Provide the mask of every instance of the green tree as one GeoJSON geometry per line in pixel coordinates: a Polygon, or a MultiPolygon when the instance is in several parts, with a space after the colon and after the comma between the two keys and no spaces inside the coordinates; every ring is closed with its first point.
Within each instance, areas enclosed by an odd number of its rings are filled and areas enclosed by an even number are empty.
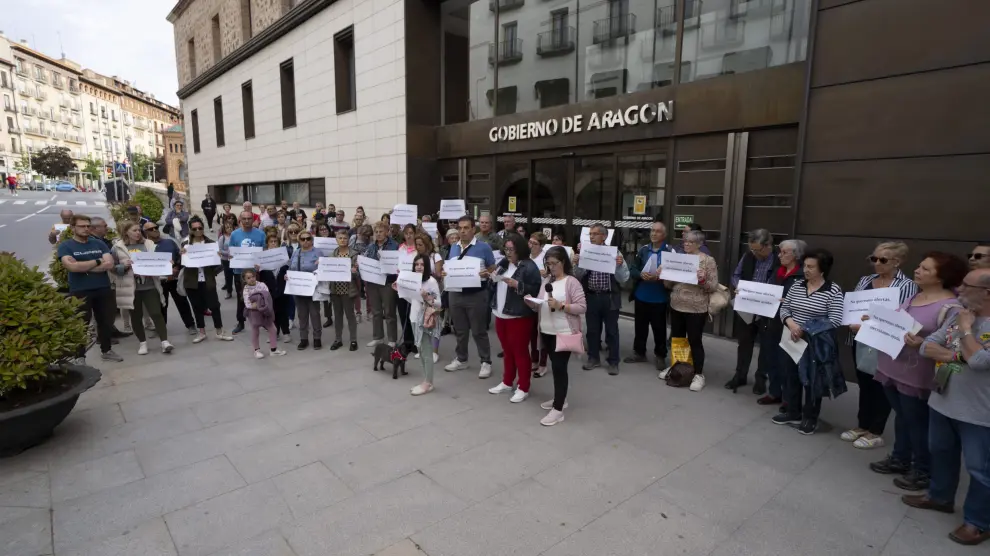
{"type": "Polygon", "coordinates": [[[30,156],[27,152],[23,152],[20,159],[15,162],[14,167],[16,172],[23,173],[29,173],[31,166],[31,161],[30,156]]]}
{"type": "Polygon", "coordinates": [[[95,160],[90,154],[84,164],[83,172],[86,172],[90,174],[90,178],[94,180],[98,180],[103,170],[103,165],[101,161],[95,160]]]}
{"type": "Polygon", "coordinates": [[[143,182],[147,181],[151,181],[151,169],[152,159],[143,153],[134,153],[131,160],[134,176],[134,180],[143,182]]]}
{"type": "Polygon", "coordinates": [[[35,171],[43,175],[50,177],[63,177],[68,176],[69,172],[76,169],[70,155],[70,150],[66,147],[51,146],[43,148],[31,157],[31,163],[35,171]]]}

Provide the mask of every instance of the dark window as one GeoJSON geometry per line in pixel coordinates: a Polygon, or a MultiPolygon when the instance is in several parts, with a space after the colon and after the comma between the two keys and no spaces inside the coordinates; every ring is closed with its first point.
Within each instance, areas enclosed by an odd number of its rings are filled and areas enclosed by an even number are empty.
{"type": "Polygon", "coordinates": [[[289,59],[280,65],[281,99],[283,129],[296,126],[295,86],[294,85],[294,71],[293,60],[289,59]]]}
{"type": "Polygon", "coordinates": [[[356,109],[355,70],[355,59],[353,25],[341,31],[334,36],[334,49],[336,108],[338,114],[356,109]]]}
{"type": "Polygon", "coordinates": [[[494,98],[494,94],[492,89],[486,90],[486,95],[489,105],[495,104],[495,116],[513,114],[516,112],[517,97],[517,86],[512,86],[499,88],[498,92],[497,99],[494,98]]]}
{"type": "Polygon", "coordinates": [[[678,164],[678,172],[690,172],[713,171],[724,171],[726,168],[726,159],[709,159],[705,160],[690,160],[680,161],[678,164]]]}
{"type": "Polygon", "coordinates": [[[224,130],[222,97],[218,97],[213,100],[215,118],[216,136],[216,141],[217,147],[223,147],[225,144],[224,130]]]}
{"type": "Polygon", "coordinates": [[[245,139],[250,139],[255,137],[254,109],[253,102],[253,93],[252,82],[249,81],[242,84],[242,102],[243,110],[244,132],[245,139]]]}
{"type": "Polygon", "coordinates": [[[222,56],[221,39],[221,33],[219,13],[212,18],[211,25],[212,38],[213,56],[213,64],[218,63],[222,56]]]}
{"type": "Polygon", "coordinates": [[[190,72],[190,77],[194,80],[197,76],[196,51],[195,43],[195,39],[189,39],[187,43],[187,53],[189,62],[190,72]]]}
{"type": "Polygon", "coordinates": [[[240,0],[241,7],[240,11],[242,31],[242,37],[243,43],[247,41],[253,36],[252,25],[251,0],[240,0]]]}
{"type": "Polygon", "coordinates": [[[193,145],[194,149],[194,153],[200,153],[199,121],[198,120],[198,110],[191,110],[192,131],[193,145]]]}

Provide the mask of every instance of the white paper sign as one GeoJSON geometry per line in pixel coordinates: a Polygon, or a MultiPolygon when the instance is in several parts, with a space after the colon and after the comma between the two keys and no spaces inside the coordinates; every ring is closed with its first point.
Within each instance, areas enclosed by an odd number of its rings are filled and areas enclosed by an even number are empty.
{"type": "Polygon", "coordinates": [[[799,362],[808,345],[804,339],[798,339],[796,342],[791,340],[791,334],[789,328],[785,326],[783,329],[781,339],[779,345],[787,355],[789,355],[796,364],[799,362]]]}
{"type": "Polygon", "coordinates": [[[232,247],[229,248],[231,254],[230,265],[231,269],[237,269],[254,268],[255,264],[254,253],[259,253],[264,249],[261,247],[232,247]]]}
{"type": "Polygon", "coordinates": [[[895,311],[900,306],[900,288],[880,288],[878,289],[849,292],[845,293],[843,308],[843,325],[862,325],[862,315],[867,315],[871,305],[877,304],[895,311]]]}
{"type": "Polygon", "coordinates": [[[265,250],[254,255],[255,263],[263,270],[269,270],[274,271],[288,264],[289,258],[287,250],[283,247],[279,247],[274,249],[265,250]]]}
{"type": "MultiPolygon", "coordinates": [[[[590,234],[590,227],[582,227],[580,238],[580,243],[591,243],[590,234]]],[[[612,242],[615,230],[613,229],[607,229],[607,238],[605,243],[609,246],[612,242]]]]}
{"type": "Polygon", "coordinates": [[[363,281],[384,286],[386,282],[386,277],[381,269],[380,261],[359,254],[358,261],[359,273],[363,281]]]}
{"type": "Polygon", "coordinates": [[[55,223],[54,228],[60,235],[64,230],[68,229],[69,225],[65,224],[56,224],[55,223]]]}
{"type": "Polygon", "coordinates": [[[400,271],[397,280],[398,291],[399,297],[410,301],[420,294],[422,287],[422,273],[418,273],[410,271],[400,271]]]}
{"type": "Polygon", "coordinates": [[[319,281],[324,282],[351,282],[351,259],[348,257],[320,257],[318,260],[318,266],[316,275],[319,281]]]}
{"type": "Polygon", "coordinates": [[[414,251],[412,252],[402,251],[398,251],[399,255],[398,269],[401,273],[401,271],[413,271],[413,263],[418,253],[414,251]]]}
{"type": "Polygon", "coordinates": [[[531,302],[536,305],[541,305],[547,303],[546,299],[537,298],[539,297],[526,296],[526,300],[531,302]]]}
{"type": "Polygon", "coordinates": [[[313,273],[309,272],[291,271],[287,271],[286,280],[285,294],[306,297],[312,297],[318,284],[318,279],[313,273]]]}
{"type": "Polygon", "coordinates": [[[698,281],[697,273],[699,269],[700,261],[699,255],[693,254],[684,254],[673,252],[667,252],[663,256],[659,278],[664,280],[697,285],[698,281]]]}
{"type": "Polygon", "coordinates": [[[734,303],[734,308],[737,312],[753,314],[766,317],[774,318],[780,305],[780,300],[783,296],[783,286],[749,281],[740,280],[737,287],[737,293],[734,303]]]}
{"type": "Polygon", "coordinates": [[[408,224],[417,225],[418,209],[418,205],[402,204],[396,204],[393,208],[390,218],[390,224],[402,227],[408,224]]]}
{"type": "Polygon", "coordinates": [[[493,250],[493,254],[494,260],[496,265],[500,263],[505,257],[503,253],[499,250],[493,250]]]}
{"type": "Polygon", "coordinates": [[[531,256],[531,258],[536,265],[538,269],[542,270],[545,268],[544,261],[546,251],[542,251],[535,256],[531,256]]]}
{"type": "Polygon", "coordinates": [[[181,265],[192,268],[201,268],[211,266],[217,266],[221,264],[217,243],[191,243],[184,246],[185,252],[181,258],[181,265]]]}
{"type": "Polygon", "coordinates": [[[649,258],[641,272],[641,274],[655,274],[657,269],[657,255],[650,254],[652,255],[649,258]]]}
{"type": "Polygon", "coordinates": [[[617,247],[602,245],[596,245],[589,243],[582,243],[578,267],[587,270],[602,272],[610,274],[614,274],[616,270],[617,247]]]}
{"type": "Polygon", "coordinates": [[[314,236],[314,248],[319,250],[324,253],[329,254],[338,247],[338,243],[335,237],[322,237],[314,236]]]}
{"type": "Polygon", "coordinates": [[[424,231],[429,235],[435,240],[437,239],[438,235],[438,230],[436,222],[423,222],[421,225],[424,231]]]}
{"type": "Polygon", "coordinates": [[[855,337],[855,340],[885,353],[895,360],[905,345],[904,340],[905,335],[912,332],[916,322],[908,313],[889,309],[881,305],[873,304],[868,311],[869,318],[866,322],[861,321],[862,325],[855,337]]]}
{"type": "Polygon", "coordinates": [[[379,263],[381,268],[380,271],[385,274],[398,274],[399,270],[400,255],[399,251],[379,251],[379,263]]]}
{"type": "Polygon", "coordinates": [[[556,246],[551,244],[543,245],[543,250],[544,254],[553,247],[559,247],[563,248],[566,252],[569,258],[573,258],[574,252],[573,248],[569,246],[556,246]]]}
{"type": "Polygon", "coordinates": [[[480,273],[482,265],[482,260],[475,257],[466,256],[461,259],[452,259],[445,262],[444,269],[446,273],[445,286],[458,289],[465,288],[476,288],[481,286],[481,282],[480,273]]]}
{"type": "Polygon", "coordinates": [[[441,200],[439,215],[439,219],[444,220],[456,220],[467,214],[466,205],[465,201],[462,199],[450,199],[446,200],[441,200]]]}
{"type": "Polygon", "coordinates": [[[171,253],[165,252],[154,252],[150,253],[144,252],[135,252],[130,254],[132,265],[132,270],[135,275],[144,276],[172,276],[173,271],[172,264],[172,257],[171,253]]]}

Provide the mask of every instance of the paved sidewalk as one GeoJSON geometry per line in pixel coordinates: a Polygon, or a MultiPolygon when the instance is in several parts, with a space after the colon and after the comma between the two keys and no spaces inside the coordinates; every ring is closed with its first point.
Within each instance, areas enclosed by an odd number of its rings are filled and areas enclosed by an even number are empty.
{"type": "MultiPolygon", "coordinates": [[[[438,368],[436,392],[414,399],[408,392],[420,379],[419,361],[409,361],[410,375],[393,381],[390,374],[371,371],[370,323],[359,325],[360,352],[296,351],[294,342],[287,357],[255,361],[245,333],[229,344],[212,340],[193,346],[173,308],[170,318],[176,353],[137,356],[133,337],[116,346],[125,362],[101,365],[105,378],[85,396],[49,442],[14,458],[0,460],[0,553],[5,556],[226,555],[288,556],[661,555],[975,555],[945,538],[962,518],[913,510],[901,504],[890,479],[868,471],[867,462],[883,457],[884,450],[862,452],[839,440],[836,433],[854,423],[857,389],[825,405],[823,416],[838,430],[809,437],[770,423],[771,410],[759,407],[749,389],[734,395],[722,388],[734,365],[734,343],[707,337],[709,387],[699,394],[662,385],[651,365],[623,365],[617,378],[572,362],[570,404],[564,424],[542,428],[539,403],[552,396],[551,376],[533,380],[533,396],[519,405],[486,392],[498,379],[478,380],[476,359],[471,370],[449,374],[438,368]]],[[[451,360],[453,337],[442,340],[441,365],[451,360]]],[[[631,345],[631,322],[620,324],[624,347],[631,345]]],[[[229,330],[233,322],[233,301],[226,301],[224,315],[229,330]]],[[[331,344],[333,332],[324,330],[324,346],[331,344]]]]}

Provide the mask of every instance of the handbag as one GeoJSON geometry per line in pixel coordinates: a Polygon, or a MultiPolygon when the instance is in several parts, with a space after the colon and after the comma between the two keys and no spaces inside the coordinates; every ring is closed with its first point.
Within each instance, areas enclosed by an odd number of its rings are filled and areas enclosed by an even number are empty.
{"type": "Polygon", "coordinates": [[[423,325],[422,325],[424,329],[432,329],[436,327],[437,321],[437,310],[432,306],[428,305],[424,311],[423,325]]]}
{"type": "Polygon", "coordinates": [[[730,302],[730,296],[728,288],[720,283],[716,290],[709,294],[709,305],[708,312],[710,316],[716,315],[728,306],[730,302]]]}
{"type": "Polygon", "coordinates": [[[555,337],[555,341],[556,345],[555,350],[557,352],[571,352],[579,354],[585,354],[584,339],[583,333],[569,333],[567,334],[557,334],[555,337]]]}
{"type": "Polygon", "coordinates": [[[857,370],[874,377],[877,370],[878,364],[878,351],[872,347],[859,342],[855,342],[855,361],[857,370]]]}

